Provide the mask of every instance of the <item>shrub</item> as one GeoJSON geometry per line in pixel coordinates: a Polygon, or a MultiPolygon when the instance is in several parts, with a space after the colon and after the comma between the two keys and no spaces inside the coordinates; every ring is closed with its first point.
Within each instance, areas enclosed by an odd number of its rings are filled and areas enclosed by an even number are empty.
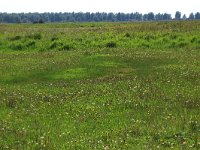
{"type": "Polygon", "coordinates": [[[38,40],[40,40],[42,37],[41,33],[36,33],[34,34],[33,35],[33,39],[38,40]]]}
{"type": "Polygon", "coordinates": [[[40,33],[33,33],[35,34],[30,34],[26,36],[27,38],[31,39],[38,40],[42,39],[42,34],[40,33]]]}
{"type": "Polygon", "coordinates": [[[184,37],[183,39],[182,37],[178,39],[179,42],[184,41],[184,37]]]}
{"type": "Polygon", "coordinates": [[[196,39],[198,38],[194,37],[189,41],[192,43],[196,42],[198,40],[196,39]]]}
{"type": "Polygon", "coordinates": [[[73,48],[69,45],[65,45],[61,47],[62,48],[58,50],[69,50],[73,48]]]}
{"type": "Polygon", "coordinates": [[[58,47],[63,45],[63,43],[57,42],[53,42],[50,46],[49,48],[52,49],[58,48],[58,47]]]}
{"type": "Polygon", "coordinates": [[[148,41],[153,40],[151,39],[155,39],[156,38],[152,35],[146,35],[142,38],[148,41]]]}
{"type": "Polygon", "coordinates": [[[13,41],[20,40],[22,37],[18,35],[16,36],[8,38],[10,39],[8,40],[13,41]]]}
{"type": "Polygon", "coordinates": [[[13,50],[18,50],[16,51],[21,50],[23,49],[23,45],[20,43],[18,44],[13,44],[9,47],[13,50]]]}
{"type": "Polygon", "coordinates": [[[169,46],[171,48],[175,48],[177,44],[177,43],[173,41],[169,46]]]}
{"type": "Polygon", "coordinates": [[[144,42],[138,45],[140,46],[138,47],[143,48],[150,48],[150,45],[148,43],[144,43],[144,42]]]}
{"type": "Polygon", "coordinates": [[[41,19],[38,20],[36,21],[37,20],[33,21],[33,24],[41,24],[45,23],[45,21],[41,19]]]}
{"type": "Polygon", "coordinates": [[[116,48],[117,46],[117,44],[116,43],[112,41],[113,42],[110,42],[106,43],[106,47],[111,48],[116,48]]]}
{"type": "Polygon", "coordinates": [[[44,20],[40,19],[39,19],[38,23],[41,24],[45,23],[44,20]]]}
{"type": "Polygon", "coordinates": [[[49,48],[52,49],[56,49],[61,51],[62,50],[69,50],[73,48],[71,45],[62,43],[63,42],[53,42],[50,46],[49,48]]]}
{"type": "Polygon", "coordinates": [[[52,37],[51,40],[52,41],[58,40],[58,38],[56,37],[52,37]]]}
{"type": "Polygon", "coordinates": [[[183,47],[187,46],[187,43],[185,42],[181,42],[176,45],[180,48],[184,48],[183,47]]]}
{"type": "Polygon", "coordinates": [[[128,32],[127,34],[126,32],[125,37],[130,38],[131,36],[128,32]]]}
{"type": "Polygon", "coordinates": [[[34,42],[36,41],[31,41],[27,43],[26,46],[29,47],[34,47],[36,43],[34,42]]]}
{"type": "Polygon", "coordinates": [[[177,39],[179,37],[177,35],[173,34],[169,36],[171,37],[169,38],[173,39],[177,39]]]}
{"type": "Polygon", "coordinates": [[[56,49],[57,48],[59,50],[69,50],[70,48],[70,46],[69,45],[65,45],[61,42],[53,42],[50,46],[49,48],[52,49],[56,49]]]}

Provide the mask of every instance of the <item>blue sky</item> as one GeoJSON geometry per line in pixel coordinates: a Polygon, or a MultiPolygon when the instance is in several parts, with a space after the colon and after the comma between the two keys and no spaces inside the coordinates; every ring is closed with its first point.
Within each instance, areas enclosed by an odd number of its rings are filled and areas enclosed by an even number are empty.
{"type": "Polygon", "coordinates": [[[194,12],[200,11],[200,0],[0,0],[0,12],[10,12],[8,13],[15,12],[127,12],[135,12],[137,11],[143,13],[152,12],[156,13],[160,12],[162,13],[166,12],[171,14],[174,15],[175,11],[178,10],[188,15],[190,12],[194,12]]]}

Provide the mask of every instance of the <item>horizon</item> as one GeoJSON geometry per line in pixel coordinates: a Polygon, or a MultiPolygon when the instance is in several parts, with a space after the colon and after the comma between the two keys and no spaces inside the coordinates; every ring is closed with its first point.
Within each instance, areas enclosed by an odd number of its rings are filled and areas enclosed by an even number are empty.
{"type": "Polygon", "coordinates": [[[117,2],[113,0],[108,1],[102,0],[104,1],[96,0],[95,3],[91,0],[87,0],[83,1],[79,0],[69,1],[64,0],[50,1],[50,2],[46,0],[41,1],[37,0],[31,0],[27,1],[23,0],[14,1],[14,2],[10,0],[3,1],[5,0],[0,0],[1,3],[0,10],[1,13],[45,13],[74,12],[76,13],[81,12],[85,13],[86,12],[94,13],[98,12],[102,13],[103,12],[108,13],[112,12],[113,13],[119,13],[117,12],[126,13],[131,13],[138,12],[144,14],[151,12],[155,14],[160,13],[166,13],[171,14],[173,18],[174,16],[176,11],[179,11],[187,16],[191,13],[195,13],[200,11],[199,10],[198,6],[200,5],[200,1],[196,0],[186,1],[188,0],[179,0],[175,1],[175,2],[171,0],[167,1],[161,0],[152,0],[151,2],[146,0],[138,0],[134,1],[134,2],[130,0],[118,1],[117,2]]]}

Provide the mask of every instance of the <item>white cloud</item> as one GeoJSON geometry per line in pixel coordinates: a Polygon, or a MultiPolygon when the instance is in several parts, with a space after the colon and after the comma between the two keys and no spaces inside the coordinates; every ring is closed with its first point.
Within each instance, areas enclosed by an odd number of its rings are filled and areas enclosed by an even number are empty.
{"type": "Polygon", "coordinates": [[[157,13],[159,12],[163,13],[165,12],[169,13],[174,14],[177,10],[182,12],[183,13],[189,14],[191,12],[195,12],[200,11],[199,7],[200,5],[200,0],[165,0],[0,0],[0,12],[74,12],[81,12],[79,11],[86,12],[135,12],[137,11],[142,13],[153,12],[157,13]]]}

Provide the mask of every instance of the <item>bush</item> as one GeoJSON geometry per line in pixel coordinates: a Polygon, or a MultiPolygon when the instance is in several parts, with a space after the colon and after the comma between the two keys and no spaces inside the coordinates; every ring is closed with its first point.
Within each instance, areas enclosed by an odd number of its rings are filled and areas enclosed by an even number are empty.
{"type": "Polygon", "coordinates": [[[190,41],[191,43],[195,43],[197,40],[196,36],[195,38],[194,36],[190,41]]]}
{"type": "Polygon", "coordinates": [[[146,35],[142,38],[148,41],[155,39],[155,36],[151,35],[146,35]]]}
{"type": "Polygon", "coordinates": [[[42,39],[42,34],[40,33],[33,33],[35,34],[30,34],[26,36],[27,38],[31,39],[38,40],[42,39]]]}
{"type": "Polygon", "coordinates": [[[150,45],[147,43],[142,42],[141,44],[140,42],[139,46],[138,44],[139,48],[150,48],[150,45]]]}
{"type": "Polygon", "coordinates": [[[45,21],[41,19],[40,19],[36,21],[33,21],[33,24],[41,24],[45,23],[45,21]]]}
{"type": "Polygon", "coordinates": [[[53,42],[50,46],[49,48],[52,49],[58,48],[64,45],[62,44],[64,43],[58,42],[53,42]]]}
{"type": "Polygon", "coordinates": [[[131,36],[128,32],[127,34],[126,32],[125,37],[130,38],[131,36]]]}
{"type": "Polygon", "coordinates": [[[73,48],[69,45],[64,45],[64,47],[63,45],[61,49],[58,50],[69,50],[73,48]]]}
{"type": "Polygon", "coordinates": [[[185,42],[181,42],[176,45],[180,48],[184,48],[183,47],[187,46],[187,43],[185,42]]]}
{"type": "Polygon", "coordinates": [[[27,43],[26,46],[29,47],[34,47],[36,43],[34,42],[36,41],[31,41],[27,43]]]}
{"type": "Polygon", "coordinates": [[[49,48],[52,49],[56,49],[61,51],[62,50],[69,50],[73,48],[71,45],[62,43],[63,42],[53,42],[50,46],[49,48]]]}
{"type": "Polygon", "coordinates": [[[42,37],[41,33],[36,33],[34,34],[33,35],[33,39],[38,40],[40,40],[42,37]]]}
{"type": "Polygon", "coordinates": [[[173,41],[173,42],[170,43],[169,48],[175,48],[177,44],[177,43],[173,41]]]}
{"type": "Polygon", "coordinates": [[[52,37],[51,40],[52,41],[58,40],[58,38],[56,37],[52,37]]]}
{"type": "Polygon", "coordinates": [[[107,44],[106,42],[106,47],[111,48],[116,48],[117,46],[118,45],[114,42],[108,42],[107,44]]]}
{"type": "Polygon", "coordinates": [[[171,37],[170,38],[174,40],[178,38],[178,36],[174,34],[173,34],[169,36],[171,37]]]}
{"type": "Polygon", "coordinates": [[[13,50],[18,50],[16,51],[22,50],[24,46],[20,43],[18,44],[13,44],[9,47],[13,50]]]}
{"type": "Polygon", "coordinates": [[[8,39],[11,41],[13,41],[20,40],[22,37],[18,35],[10,38],[8,39]]]}

